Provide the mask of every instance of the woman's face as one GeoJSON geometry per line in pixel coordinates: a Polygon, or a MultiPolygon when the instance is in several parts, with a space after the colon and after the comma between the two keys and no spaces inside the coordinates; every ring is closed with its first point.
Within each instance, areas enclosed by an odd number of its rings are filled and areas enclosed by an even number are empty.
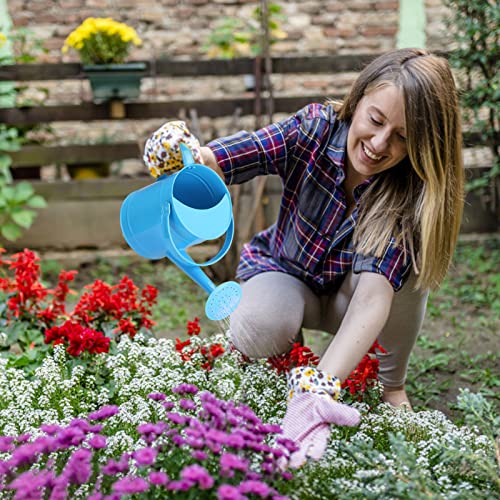
{"type": "Polygon", "coordinates": [[[392,168],[407,156],[406,133],[406,127],[404,109],[404,100],[401,90],[393,84],[388,83],[371,91],[360,100],[353,115],[347,141],[347,164],[351,174],[357,174],[361,181],[373,175],[392,168]]]}

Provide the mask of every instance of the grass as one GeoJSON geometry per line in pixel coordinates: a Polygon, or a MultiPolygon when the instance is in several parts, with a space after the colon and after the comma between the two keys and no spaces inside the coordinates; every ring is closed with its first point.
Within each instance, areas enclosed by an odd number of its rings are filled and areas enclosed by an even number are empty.
{"type": "MultiPolygon", "coordinates": [[[[431,294],[422,331],[410,360],[407,389],[415,409],[437,408],[452,417],[460,417],[455,404],[460,387],[467,387],[480,392],[494,402],[495,408],[500,409],[500,379],[498,357],[500,341],[500,237],[493,237],[480,241],[462,241],[458,246],[451,271],[439,291],[431,294]]],[[[154,332],[159,336],[172,337],[185,337],[185,322],[199,316],[203,333],[209,334],[220,331],[222,327],[206,318],[204,312],[206,294],[184,274],[165,260],[154,262],[125,257],[112,260],[99,259],[81,266],[74,289],[78,290],[98,278],[113,285],[126,273],[140,287],[148,283],[159,288],[158,304],[153,316],[157,324],[154,332]]],[[[306,335],[306,341],[317,353],[329,341],[330,335],[314,332],[306,335]]],[[[42,261],[43,274],[47,282],[53,284],[61,267],[56,261],[42,261]]]]}

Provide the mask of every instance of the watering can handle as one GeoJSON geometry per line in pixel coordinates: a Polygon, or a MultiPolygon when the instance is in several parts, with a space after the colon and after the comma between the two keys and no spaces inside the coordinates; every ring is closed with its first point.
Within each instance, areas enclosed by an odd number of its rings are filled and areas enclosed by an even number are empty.
{"type": "Polygon", "coordinates": [[[223,245],[219,252],[214,257],[203,263],[197,263],[186,253],[183,254],[176,246],[171,235],[170,224],[170,211],[171,213],[170,203],[167,203],[166,208],[166,230],[167,236],[170,242],[175,255],[180,261],[190,265],[203,266],[209,266],[219,261],[228,251],[233,239],[234,233],[234,222],[232,219],[226,233],[226,237],[223,245]]]}

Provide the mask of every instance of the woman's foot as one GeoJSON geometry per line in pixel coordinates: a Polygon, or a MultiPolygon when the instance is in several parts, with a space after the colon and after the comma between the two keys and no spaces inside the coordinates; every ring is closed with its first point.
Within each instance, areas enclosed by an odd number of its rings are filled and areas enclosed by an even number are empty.
{"type": "Polygon", "coordinates": [[[397,408],[403,409],[409,411],[413,411],[409,400],[403,385],[398,387],[384,387],[384,391],[382,397],[382,401],[391,405],[397,408]]]}

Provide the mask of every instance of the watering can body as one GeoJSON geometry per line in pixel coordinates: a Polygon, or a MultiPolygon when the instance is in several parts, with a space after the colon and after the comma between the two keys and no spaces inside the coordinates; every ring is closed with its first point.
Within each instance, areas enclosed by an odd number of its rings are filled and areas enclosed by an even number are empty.
{"type": "Polygon", "coordinates": [[[207,316],[211,319],[222,319],[230,314],[236,307],[241,297],[241,289],[236,282],[228,282],[216,287],[200,268],[213,264],[222,258],[229,249],[234,235],[234,225],[231,198],[226,186],[217,174],[206,166],[194,163],[191,152],[185,145],[181,144],[184,167],[175,174],[161,176],[154,183],[129,194],[123,202],[120,212],[120,224],[125,240],[134,251],[143,257],[154,260],[167,257],[204,289],[210,295],[206,305],[207,316]],[[188,255],[186,248],[220,237],[225,234],[225,240],[218,254],[206,262],[197,263],[188,255]]]}

